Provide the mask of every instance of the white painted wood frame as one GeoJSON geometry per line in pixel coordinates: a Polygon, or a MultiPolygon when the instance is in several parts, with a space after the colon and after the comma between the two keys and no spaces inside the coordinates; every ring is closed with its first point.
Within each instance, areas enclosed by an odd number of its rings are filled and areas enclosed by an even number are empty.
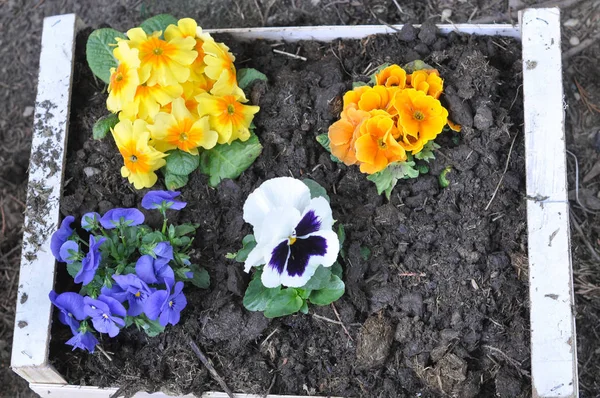
{"type": "Polygon", "coordinates": [[[577,368],[577,358],[570,242],[569,209],[567,185],[561,52],[560,9],[547,9],[529,9],[521,13],[523,60],[524,125],[527,179],[527,202],[530,298],[532,393],[533,398],[578,397],[577,368]]]}

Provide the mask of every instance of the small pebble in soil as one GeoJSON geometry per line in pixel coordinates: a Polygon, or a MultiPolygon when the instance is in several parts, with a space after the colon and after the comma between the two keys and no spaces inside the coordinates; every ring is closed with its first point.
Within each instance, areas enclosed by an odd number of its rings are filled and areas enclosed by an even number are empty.
{"type": "Polygon", "coordinates": [[[30,106],[26,106],[23,112],[23,117],[28,117],[32,115],[33,115],[34,111],[34,107],[30,106]]]}
{"type": "Polygon", "coordinates": [[[486,105],[482,105],[477,108],[476,114],[474,118],[474,125],[477,129],[481,130],[485,130],[492,126],[494,121],[492,110],[486,105]]]}
{"type": "Polygon", "coordinates": [[[416,28],[411,24],[404,24],[402,28],[398,34],[398,38],[402,41],[409,42],[415,40],[417,36],[418,32],[416,28]]]}
{"type": "Polygon", "coordinates": [[[569,39],[569,43],[573,46],[576,46],[580,44],[580,40],[577,36],[573,36],[569,39]]]}
{"type": "Polygon", "coordinates": [[[101,173],[102,172],[98,169],[93,167],[86,167],[83,169],[84,173],[88,178],[101,173]]]}
{"type": "Polygon", "coordinates": [[[432,45],[436,41],[437,37],[437,28],[433,19],[429,19],[421,25],[420,31],[418,36],[421,41],[427,45],[432,45]]]}
{"type": "Polygon", "coordinates": [[[357,352],[357,367],[360,369],[368,369],[380,367],[384,364],[391,348],[394,335],[393,328],[390,321],[382,316],[376,315],[368,318],[361,329],[358,339],[357,352]]]}
{"type": "Polygon", "coordinates": [[[580,20],[571,18],[564,22],[563,26],[566,27],[574,27],[578,25],[580,20]]]}

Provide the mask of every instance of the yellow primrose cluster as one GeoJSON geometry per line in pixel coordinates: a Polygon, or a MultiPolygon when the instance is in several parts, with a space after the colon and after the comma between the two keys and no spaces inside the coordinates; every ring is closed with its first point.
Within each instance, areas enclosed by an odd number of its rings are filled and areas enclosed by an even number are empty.
{"type": "Polygon", "coordinates": [[[443,90],[443,81],[435,69],[421,69],[409,74],[398,65],[391,65],[376,73],[374,86],[359,86],[346,93],[343,98],[343,110],[339,120],[330,126],[328,133],[332,154],[347,165],[359,164],[361,172],[371,174],[384,170],[390,163],[406,161],[408,152],[414,155],[420,152],[427,142],[435,139],[449,121],[448,112],[440,103],[439,98],[443,90]]]}
{"type": "Polygon", "coordinates": [[[247,100],[243,91],[238,85],[233,56],[226,45],[215,41],[209,34],[203,32],[193,19],[187,18],[178,21],[177,25],[169,25],[164,32],[155,32],[149,35],[141,28],[130,29],[126,34],[128,39],[117,39],[118,44],[112,53],[118,62],[117,68],[112,68],[108,90],[107,108],[112,112],[119,112],[119,122],[112,131],[113,136],[125,163],[120,172],[138,189],[152,187],[157,180],[155,171],[166,164],[166,152],[176,148],[196,156],[199,148],[211,149],[217,144],[229,144],[236,140],[247,141],[250,137],[249,127],[259,107],[244,104],[247,100]]]}

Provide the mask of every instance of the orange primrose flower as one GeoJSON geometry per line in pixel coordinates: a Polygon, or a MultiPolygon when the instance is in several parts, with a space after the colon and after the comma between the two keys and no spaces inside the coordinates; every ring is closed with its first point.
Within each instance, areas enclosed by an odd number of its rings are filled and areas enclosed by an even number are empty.
{"type": "Polygon", "coordinates": [[[356,140],[355,144],[357,161],[361,162],[360,167],[361,172],[371,174],[384,170],[391,162],[405,161],[407,158],[405,150],[394,138],[394,131],[396,127],[392,118],[381,114],[377,114],[362,122],[360,126],[360,135],[356,140]]]}
{"type": "Polygon", "coordinates": [[[150,136],[146,122],[139,119],[132,122],[126,119],[119,122],[111,131],[118,148],[124,160],[124,165],[121,169],[121,175],[126,178],[134,185],[135,189],[150,188],[157,182],[157,176],[155,171],[166,164],[164,158],[166,155],[158,151],[148,144],[150,136]]]}
{"type": "Polygon", "coordinates": [[[362,86],[346,93],[343,99],[344,104],[343,111],[350,107],[355,107],[366,112],[376,109],[386,110],[393,114],[393,110],[388,110],[390,102],[398,88],[396,87],[386,87],[381,85],[377,85],[372,87],[368,86],[362,86]]]}
{"type": "Polygon", "coordinates": [[[427,70],[424,69],[413,72],[411,75],[407,76],[407,81],[409,86],[425,93],[438,100],[443,90],[443,79],[439,76],[439,72],[435,69],[427,70]]]}
{"type": "Polygon", "coordinates": [[[151,122],[161,108],[168,105],[176,98],[180,97],[183,93],[183,89],[181,85],[175,85],[163,87],[159,85],[149,86],[145,83],[137,87],[133,100],[124,105],[122,112],[118,115],[120,119],[126,118],[132,121],[139,119],[145,120],[151,122]]]}
{"type": "Polygon", "coordinates": [[[216,145],[218,136],[217,132],[212,130],[209,125],[209,118],[206,116],[199,119],[192,115],[186,107],[184,98],[177,98],[171,103],[172,111],[170,114],[161,112],[156,115],[154,125],[148,126],[156,148],[163,152],[176,148],[194,155],[198,154],[198,146],[209,150],[216,145]]]}
{"type": "Polygon", "coordinates": [[[231,144],[234,140],[239,139],[245,141],[250,138],[250,133],[249,128],[254,116],[261,109],[257,106],[249,105],[245,105],[239,102],[235,96],[231,95],[220,96],[215,96],[208,93],[203,93],[196,97],[198,104],[198,113],[200,117],[204,115],[209,115],[210,119],[210,126],[219,133],[218,142],[220,144],[226,143],[231,144]]]}
{"type": "Polygon", "coordinates": [[[222,43],[218,43],[213,40],[203,42],[203,49],[205,54],[204,61],[206,65],[204,72],[207,77],[215,81],[210,93],[217,96],[236,96],[243,102],[247,101],[243,90],[238,86],[237,81],[236,69],[234,65],[235,57],[229,52],[229,48],[222,43]]]}
{"type": "Polygon", "coordinates": [[[117,112],[123,109],[128,103],[132,101],[135,95],[137,87],[139,83],[138,69],[140,65],[140,61],[138,57],[138,50],[130,48],[126,42],[121,41],[113,51],[114,56],[119,62],[118,68],[110,68],[111,75],[108,88],[107,109],[112,112],[117,112]]]}
{"type": "Polygon", "coordinates": [[[407,77],[406,71],[398,65],[394,64],[383,69],[375,75],[376,85],[383,85],[387,87],[397,87],[401,89],[405,88],[407,77]]]}
{"type": "Polygon", "coordinates": [[[186,81],[190,75],[190,66],[197,57],[198,53],[193,50],[197,41],[191,37],[175,37],[168,41],[159,39],[161,32],[155,32],[149,37],[142,28],[134,28],[127,31],[128,41],[130,46],[139,50],[139,55],[141,63],[139,72],[140,76],[140,81],[150,86],[157,84],[164,86],[174,85],[186,81]]]}
{"type": "Polygon", "coordinates": [[[392,102],[394,107],[397,109],[399,117],[398,122],[398,127],[401,131],[401,137],[400,142],[403,147],[414,154],[420,152],[425,144],[429,141],[434,139],[440,133],[447,122],[448,112],[441,104],[439,100],[427,95],[422,91],[411,88],[400,91],[397,93],[392,102]]]}
{"type": "Polygon", "coordinates": [[[203,33],[201,28],[197,24],[195,20],[190,18],[183,18],[178,21],[177,25],[169,25],[166,29],[164,34],[165,40],[169,41],[175,38],[182,38],[191,37],[195,39],[195,45],[194,50],[199,54],[190,66],[190,73],[189,80],[194,81],[198,81],[205,80],[204,71],[206,65],[204,61],[205,53],[203,49],[204,42],[213,40],[209,33],[203,33]]]}
{"type": "Polygon", "coordinates": [[[362,122],[370,117],[369,113],[352,107],[342,112],[340,120],[334,123],[329,127],[328,134],[330,141],[330,148],[332,154],[347,165],[352,165],[357,163],[355,147],[355,142],[360,134],[359,128],[362,122]]]}

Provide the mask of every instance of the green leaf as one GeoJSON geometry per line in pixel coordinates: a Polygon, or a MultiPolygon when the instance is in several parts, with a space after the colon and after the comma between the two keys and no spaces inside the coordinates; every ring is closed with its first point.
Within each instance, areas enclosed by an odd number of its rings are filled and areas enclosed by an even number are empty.
{"type": "Polygon", "coordinates": [[[366,86],[367,84],[367,83],[360,81],[356,81],[352,83],[352,89],[358,88],[359,87],[366,86]]]}
{"type": "Polygon", "coordinates": [[[174,227],[176,228],[174,233],[176,237],[180,237],[191,233],[195,233],[197,228],[199,227],[199,224],[185,223],[174,227]]]}
{"type": "Polygon", "coordinates": [[[340,263],[336,261],[332,266],[331,269],[332,274],[336,276],[341,279],[343,274],[343,269],[340,263]]]}
{"type": "Polygon", "coordinates": [[[110,68],[117,68],[118,62],[112,53],[117,44],[116,38],[127,39],[125,35],[122,33],[110,28],[103,28],[93,31],[89,37],[86,46],[86,57],[88,64],[94,75],[103,81],[108,84],[110,80],[110,68]]]}
{"type": "Polygon", "coordinates": [[[343,246],[344,243],[346,238],[345,229],[343,225],[344,224],[339,224],[337,233],[340,247],[340,256],[345,259],[346,255],[346,252],[343,246]]]}
{"type": "Polygon", "coordinates": [[[429,160],[435,159],[435,155],[434,155],[433,151],[441,147],[438,145],[433,141],[428,141],[424,146],[422,150],[414,155],[415,159],[423,160],[429,162],[429,160]]]}
{"type": "Polygon", "coordinates": [[[158,319],[153,321],[149,319],[144,316],[144,318],[134,318],[134,323],[139,327],[150,337],[154,337],[163,332],[165,328],[159,323],[158,319]]]}
{"type": "Polygon", "coordinates": [[[190,154],[190,153],[176,149],[172,151],[169,151],[166,160],[166,171],[169,173],[179,175],[188,175],[194,171],[198,167],[199,163],[199,156],[190,154]]]}
{"type": "Polygon", "coordinates": [[[452,171],[452,167],[450,166],[448,166],[441,172],[438,178],[440,186],[443,188],[444,188],[448,187],[450,183],[447,177],[448,173],[450,173],[452,171]]]}
{"type": "Polygon", "coordinates": [[[415,60],[406,64],[402,67],[406,72],[408,74],[412,73],[419,70],[426,69],[434,69],[433,67],[425,63],[424,61],[420,60],[415,60]]]}
{"type": "Polygon", "coordinates": [[[297,312],[302,308],[304,301],[298,294],[297,290],[292,288],[289,288],[282,290],[268,301],[264,313],[265,317],[270,318],[274,318],[292,314],[297,312]]]}
{"type": "Polygon", "coordinates": [[[377,68],[377,69],[371,76],[369,82],[370,85],[374,85],[376,84],[376,80],[375,75],[382,71],[384,69],[391,65],[390,63],[385,63],[381,65],[377,68]]]}
{"type": "Polygon", "coordinates": [[[146,34],[150,35],[155,32],[160,31],[164,34],[164,32],[168,26],[172,24],[176,26],[178,21],[174,16],[167,14],[159,14],[144,21],[140,26],[146,33],[146,34]]]}
{"type": "Polygon", "coordinates": [[[416,178],[419,174],[418,170],[414,169],[415,163],[414,161],[407,161],[403,162],[397,162],[391,163],[382,171],[369,175],[367,179],[375,183],[377,188],[378,194],[385,192],[387,200],[389,200],[391,192],[397,183],[397,181],[401,179],[416,178]]]}
{"type": "Polygon", "coordinates": [[[306,290],[317,290],[322,289],[328,285],[332,274],[330,267],[324,267],[320,265],[316,270],[314,275],[310,279],[302,288],[306,290]]]}
{"type": "Polygon", "coordinates": [[[104,116],[97,120],[93,127],[93,138],[96,140],[100,140],[104,138],[110,131],[119,121],[118,114],[109,114],[111,115],[104,116]]]}
{"type": "Polygon", "coordinates": [[[416,167],[417,171],[418,169],[419,174],[426,174],[429,172],[429,168],[427,165],[423,164],[417,164],[416,167]]]}
{"type": "Polygon", "coordinates": [[[338,276],[332,275],[330,280],[328,284],[323,288],[319,290],[314,290],[309,297],[309,301],[314,304],[320,306],[327,305],[339,299],[343,295],[345,291],[345,287],[344,283],[338,276]]]}
{"type": "Polygon", "coordinates": [[[243,304],[245,308],[251,311],[264,311],[267,307],[268,302],[273,298],[277,296],[281,290],[281,287],[273,288],[267,288],[262,284],[261,279],[262,270],[254,273],[253,278],[246,290],[243,300],[243,304]]]}
{"type": "Polygon", "coordinates": [[[142,244],[147,245],[149,245],[165,241],[165,237],[162,233],[158,231],[154,231],[143,236],[142,240],[142,244]]]}
{"type": "Polygon", "coordinates": [[[214,148],[202,152],[200,156],[200,171],[209,176],[209,184],[214,187],[218,185],[221,180],[228,178],[232,179],[236,178],[250,166],[262,152],[262,146],[255,134],[251,134],[251,136],[246,142],[235,141],[230,144],[217,144],[214,148]]]}
{"type": "Polygon", "coordinates": [[[244,237],[242,241],[243,247],[232,257],[236,261],[241,263],[245,262],[249,253],[256,247],[256,243],[254,235],[250,234],[244,237]]]}
{"type": "Polygon", "coordinates": [[[179,175],[167,172],[165,172],[165,184],[168,190],[176,190],[188,184],[189,179],[189,175],[179,175]]]}
{"type": "Polygon", "coordinates": [[[69,274],[72,278],[76,278],[75,277],[80,270],[82,266],[82,264],[80,261],[76,261],[69,264],[68,262],[67,265],[67,270],[69,274]]]}
{"type": "Polygon", "coordinates": [[[267,76],[261,72],[253,68],[242,68],[237,71],[237,77],[238,85],[241,89],[245,90],[245,89],[250,87],[254,82],[258,80],[263,81],[268,81],[267,76]]]}
{"type": "Polygon", "coordinates": [[[193,275],[191,281],[193,285],[199,288],[203,289],[207,289],[210,285],[210,276],[207,270],[198,266],[194,266],[196,267],[192,267],[193,275]]]}
{"type": "Polygon", "coordinates": [[[367,261],[370,258],[371,254],[371,250],[367,247],[360,247],[360,254],[363,259],[363,260],[367,261]]]}
{"type": "Polygon", "coordinates": [[[308,314],[309,310],[308,306],[308,302],[305,300],[303,300],[302,307],[300,308],[300,312],[302,312],[304,314],[308,314]]]}
{"type": "Polygon", "coordinates": [[[330,197],[329,197],[325,188],[315,181],[307,178],[308,179],[303,179],[302,182],[309,188],[311,196],[311,198],[322,197],[323,197],[328,201],[326,202],[330,202],[330,197]]]}

